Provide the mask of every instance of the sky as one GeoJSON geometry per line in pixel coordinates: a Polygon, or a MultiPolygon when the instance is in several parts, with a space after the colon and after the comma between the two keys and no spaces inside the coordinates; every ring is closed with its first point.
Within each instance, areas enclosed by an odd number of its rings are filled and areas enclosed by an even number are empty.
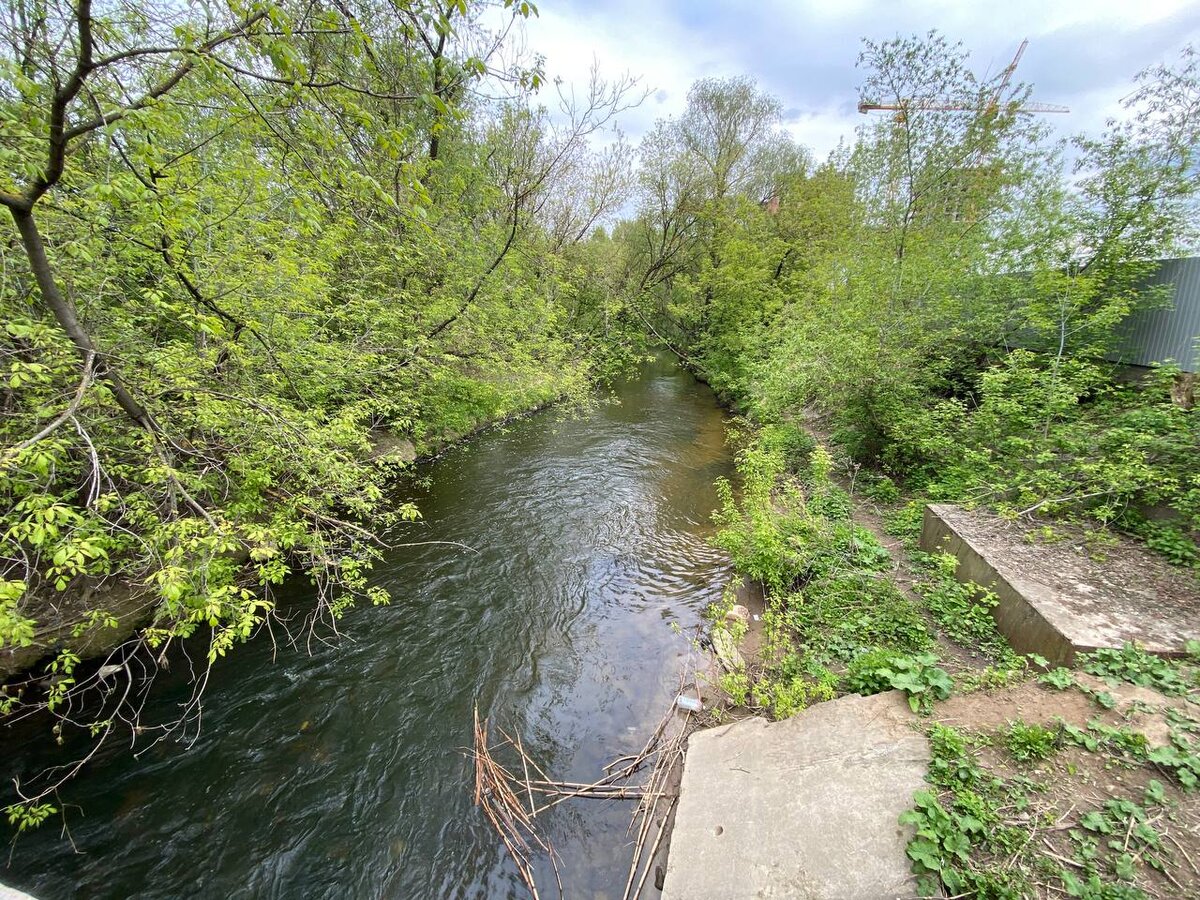
{"type": "Polygon", "coordinates": [[[1071,113],[1046,117],[1062,136],[1080,132],[1097,133],[1131,89],[1133,76],[1147,65],[1174,60],[1185,43],[1200,44],[1200,4],[1194,0],[957,0],[824,0],[758,0],[752,3],[709,0],[538,0],[539,15],[526,24],[528,49],[544,55],[547,75],[583,87],[594,60],[607,77],[634,74],[651,93],[642,106],[622,114],[617,126],[635,144],[656,119],[681,113],[689,86],[698,78],[749,75],[783,103],[785,127],[821,160],[864,120],[856,109],[862,73],[855,65],[863,36],[875,40],[936,30],[965,45],[977,74],[995,74],[1006,66],[1025,37],[1030,41],[1015,78],[1033,85],[1033,100],[1069,106],[1071,113]]]}

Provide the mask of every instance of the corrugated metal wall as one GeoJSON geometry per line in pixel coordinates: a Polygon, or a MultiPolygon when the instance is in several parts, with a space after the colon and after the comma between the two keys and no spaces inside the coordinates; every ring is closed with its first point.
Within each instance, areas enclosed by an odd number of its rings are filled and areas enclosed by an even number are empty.
{"type": "Polygon", "coordinates": [[[1174,284],[1172,308],[1142,311],[1131,316],[1121,327],[1124,338],[1121,352],[1113,359],[1127,364],[1145,366],[1168,359],[1174,359],[1184,371],[1197,372],[1197,339],[1200,335],[1200,256],[1162,261],[1155,275],[1147,280],[1149,284],[1174,284]]]}

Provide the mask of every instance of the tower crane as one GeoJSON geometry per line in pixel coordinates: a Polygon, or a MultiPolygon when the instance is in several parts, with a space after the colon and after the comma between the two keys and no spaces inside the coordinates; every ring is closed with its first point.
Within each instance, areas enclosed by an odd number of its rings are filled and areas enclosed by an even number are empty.
{"type": "MultiPolygon", "coordinates": [[[[1009,86],[1012,77],[1030,41],[1026,38],[1020,45],[1013,59],[1001,74],[1000,82],[991,99],[983,108],[949,102],[936,98],[905,98],[889,104],[863,101],[858,104],[858,111],[864,115],[872,111],[894,111],[896,121],[905,121],[910,110],[984,112],[994,116],[1000,108],[1002,96],[1009,86]]],[[[1022,114],[1055,113],[1069,113],[1069,107],[1056,104],[1028,102],[1015,106],[1009,111],[1022,114]]]]}

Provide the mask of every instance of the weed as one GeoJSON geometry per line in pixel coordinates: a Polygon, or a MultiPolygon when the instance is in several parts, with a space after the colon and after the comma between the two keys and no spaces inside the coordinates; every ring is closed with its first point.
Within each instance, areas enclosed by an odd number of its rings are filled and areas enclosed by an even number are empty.
{"type": "Polygon", "coordinates": [[[1102,677],[1116,679],[1140,686],[1153,688],[1170,696],[1181,696],[1187,694],[1191,686],[1189,679],[1178,662],[1161,658],[1148,653],[1136,645],[1127,643],[1120,650],[1110,649],[1099,649],[1087,654],[1082,654],[1079,659],[1080,666],[1085,672],[1102,677]]]}
{"type": "Polygon", "coordinates": [[[1149,751],[1148,744],[1144,735],[1124,727],[1111,727],[1097,720],[1092,720],[1085,729],[1066,723],[1062,724],[1063,737],[1090,752],[1104,752],[1113,759],[1128,765],[1132,765],[1145,760],[1149,751]]]}
{"type": "Polygon", "coordinates": [[[991,612],[998,602],[996,595],[973,583],[963,583],[956,580],[957,559],[951,554],[922,555],[920,555],[930,571],[930,579],[917,585],[917,590],[921,592],[930,611],[949,636],[965,646],[976,648],[996,660],[1004,669],[1022,668],[1024,664],[998,631],[991,612]]]}
{"type": "Polygon", "coordinates": [[[1142,530],[1147,546],[1161,553],[1174,565],[1193,567],[1200,565],[1200,551],[1191,536],[1187,532],[1175,525],[1164,523],[1150,523],[1142,530]]]}
{"type": "Polygon", "coordinates": [[[1062,667],[1058,667],[1038,677],[1038,682],[1045,685],[1051,686],[1060,690],[1064,690],[1070,687],[1076,683],[1074,676],[1069,669],[1062,667]]]}
{"type": "Polygon", "coordinates": [[[846,678],[847,687],[852,691],[863,694],[874,694],[890,688],[904,691],[913,712],[930,712],[934,701],[948,698],[953,689],[953,681],[944,670],[936,666],[938,659],[934,654],[926,653],[909,656],[886,650],[877,650],[858,657],[851,661],[846,678]]]}
{"type": "Polygon", "coordinates": [[[763,424],[757,435],[757,443],[765,449],[779,455],[782,459],[786,468],[792,472],[799,472],[807,466],[810,456],[817,446],[816,440],[802,428],[786,423],[763,424]]]}
{"type": "MultiPolygon", "coordinates": [[[[1056,894],[1086,900],[1145,900],[1145,894],[1136,884],[1142,866],[1164,872],[1175,864],[1156,825],[1169,808],[1163,783],[1150,779],[1141,800],[1113,796],[1094,809],[1086,809],[1068,827],[1066,856],[1041,849],[1045,842],[1033,839],[1064,820],[1051,810],[1036,811],[1034,796],[1046,788],[1024,777],[998,778],[980,766],[977,747],[989,743],[985,735],[970,735],[942,725],[934,725],[927,731],[933,756],[927,780],[941,792],[923,791],[914,796],[914,807],[900,819],[917,829],[907,848],[922,895],[1020,899],[1042,894],[1047,886],[1056,894]]],[[[1094,722],[1085,730],[1061,724],[1055,729],[1015,721],[999,734],[1015,760],[1023,762],[1046,758],[1065,739],[1087,749],[1145,761],[1148,754],[1143,736],[1094,722]]]]}
{"type": "Polygon", "coordinates": [[[898,487],[888,476],[874,473],[864,473],[859,482],[861,494],[880,504],[890,504],[895,503],[899,500],[901,495],[898,487]]]}
{"type": "Polygon", "coordinates": [[[918,499],[910,501],[902,506],[885,511],[883,518],[884,528],[890,534],[903,539],[911,546],[917,544],[923,525],[926,502],[918,499]]]}
{"type": "Polygon", "coordinates": [[[943,788],[951,790],[976,787],[982,782],[984,775],[969,748],[967,737],[953,728],[935,723],[930,729],[928,735],[931,747],[931,765],[928,780],[943,788]]]}
{"type": "Polygon", "coordinates": [[[752,689],[752,697],[755,705],[769,709],[776,719],[787,718],[813,704],[833,699],[836,693],[836,677],[827,671],[815,677],[792,670],[787,664],[755,682],[752,689]]]}
{"type": "Polygon", "coordinates": [[[1186,790],[1194,790],[1200,786],[1200,746],[1188,740],[1181,730],[1173,729],[1171,733],[1171,743],[1163,747],[1156,748],[1148,753],[1147,759],[1173,775],[1186,790]]]}
{"type": "Polygon", "coordinates": [[[745,672],[728,672],[720,677],[719,686],[729,697],[732,703],[737,706],[746,706],[750,696],[750,680],[745,672]]]}
{"type": "Polygon", "coordinates": [[[1043,761],[1056,752],[1060,744],[1060,732],[1056,729],[1049,729],[1037,724],[1028,724],[1019,719],[1010,723],[1005,740],[1006,746],[1013,758],[1019,762],[1043,761]]]}
{"type": "Polygon", "coordinates": [[[899,822],[915,826],[916,834],[908,843],[906,851],[913,864],[914,873],[918,875],[918,888],[923,896],[934,896],[942,883],[953,893],[957,894],[967,885],[960,871],[969,861],[973,837],[983,835],[984,823],[976,818],[947,811],[933,792],[924,790],[914,794],[914,808],[901,815],[899,822]]]}

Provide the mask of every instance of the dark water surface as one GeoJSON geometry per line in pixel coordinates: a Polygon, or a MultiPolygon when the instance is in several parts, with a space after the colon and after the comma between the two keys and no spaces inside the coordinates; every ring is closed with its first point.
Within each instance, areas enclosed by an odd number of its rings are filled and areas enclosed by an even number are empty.
{"type": "MultiPolygon", "coordinates": [[[[618,400],[574,419],[547,412],[475,439],[427,468],[429,487],[412,489],[427,523],[413,539],[461,541],[480,552],[433,546],[395,551],[377,568],[376,577],[395,597],[391,607],[357,609],[345,618],[338,646],[274,650],[266,639],[238,648],[216,668],[206,694],[202,732],[193,747],[162,742],[136,760],[114,745],[63,793],[77,855],[52,824],[20,840],[0,879],[49,900],[72,897],[500,898],[525,896],[495,836],[472,803],[472,766],[460,751],[470,743],[473,703],[505,728],[519,730],[528,749],[555,778],[591,782],[605,761],[640,748],[670,700],[690,645],[670,625],[691,626],[728,578],[725,557],[707,546],[716,478],[730,471],[720,412],[709,390],[662,360],[616,390],[618,400]]],[[[568,898],[620,898],[628,865],[629,802],[577,800],[561,804],[547,816],[546,832],[560,853],[568,898]]],[[[167,721],[183,696],[181,677],[154,696],[146,718],[167,721]]]]}

